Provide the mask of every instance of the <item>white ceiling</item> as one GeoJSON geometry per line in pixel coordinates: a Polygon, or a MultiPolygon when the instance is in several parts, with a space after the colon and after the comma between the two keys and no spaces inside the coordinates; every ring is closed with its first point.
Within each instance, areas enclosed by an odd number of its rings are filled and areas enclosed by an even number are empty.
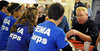
{"type": "Polygon", "coordinates": [[[12,2],[23,3],[36,3],[35,0],[7,0],[5,1],[12,2]]]}

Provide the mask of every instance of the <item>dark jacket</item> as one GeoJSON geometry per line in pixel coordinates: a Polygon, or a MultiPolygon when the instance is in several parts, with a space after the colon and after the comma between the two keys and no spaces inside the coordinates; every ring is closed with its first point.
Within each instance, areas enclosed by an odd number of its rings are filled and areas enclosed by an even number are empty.
{"type": "Polygon", "coordinates": [[[43,15],[41,16],[43,17],[38,18],[38,20],[37,24],[42,23],[45,21],[45,17],[47,16],[43,15]]]}
{"type": "Polygon", "coordinates": [[[79,7],[85,7],[85,5],[81,2],[77,2],[79,3],[75,3],[74,10],[73,14],[76,16],[76,9],[79,7]]]}

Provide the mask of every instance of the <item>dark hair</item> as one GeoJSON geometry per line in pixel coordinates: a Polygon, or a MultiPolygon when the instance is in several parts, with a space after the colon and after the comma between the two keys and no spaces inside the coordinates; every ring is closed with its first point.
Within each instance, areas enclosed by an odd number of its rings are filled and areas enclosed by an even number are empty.
{"type": "Polygon", "coordinates": [[[63,6],[59,3],[55,3],[51,5],[48,10],[48,17],[51,19],[57,20],[64,14],[64,10],[63,6]]]}
{"type": "Polygon", "coordinates": [[[96,14],[100,13],[100,12],[99,8],[96,13],[96,14]]]}
{"type": "Polygon", "coordinates": [[[0,9],[1,11],[4,6],[7,7],[8,7],[9,2],[5,1],[0,1],[0,9]]]}
{"type": "Polygon", "coordinates": [[[39,4],[34,4],[35,7],[39,6],[37,5],[39,4]]]}
{"type": "Polygon", "coordinates": [[[48,6],[46,3],[45,7],[48,6]]]}
{"type": "Polygon", "coordinates": [[[17,32],[17,28],[19,28],[15,26],[18,24],[25,24],[27,21],[29,24],[28,32],[31,34],[33,31],[33,26],[36,26],[36,22],[35,21],[37,13],[37,9],[30,7],[31,8],[27,8],[21,17],[21,19],[20,17],[12,27],[10,32],[12,33],[13,32],[17,32]]]}
{"type": "Polygon", "coordinates": [[[17,3],[14,3],[10,6],[9,6],[7,10],[8,10],[8,13],[9,11],[12,15],[14,11],[17,11],[21,9],[21,5],[17,3]]]}

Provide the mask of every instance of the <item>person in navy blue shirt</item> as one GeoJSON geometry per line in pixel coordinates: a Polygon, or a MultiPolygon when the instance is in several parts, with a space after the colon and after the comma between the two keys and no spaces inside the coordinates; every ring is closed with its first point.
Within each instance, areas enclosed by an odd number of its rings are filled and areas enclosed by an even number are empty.
{"type": "Polygon", "coordinates": [[[67,21],[67,20],[66,16],[64,16],[61,22],[58,26],[59,27],[63,29],[66,34],[70,29],[67,21]]]}
{"type": "Polygon", "coordinates": [[[0,29],[1,27],[1,26],[5,17],[7,17],[6,12],[7,12],[7,8],[9,3],[6,1],[0,1],[0,29]]]}
{"type": "Polygon", "coordinates": [[[15,23],[11,29],[11,31],[7,45],[7,51],[28,51],[30,41],[34,28],[35,28],[38,17],[37,14],[38,16],[38,12],[36,8],[35,8],[29,7],[31,8],[27,8],[20,19],[18,19],[16,23],[15,23]]]}
{"type": "Polygon", "coordinates": [[[29,51],[59,51],[57,50],[61,49],[64,51],[68,51],[66,50],[72,51],[72,50],[67,40],[67,38],[64,31],[62,31],[64,30],[60,28],[56,25],[59,25],[63,18],[64,9],[62,5],[58,3],[55,3],[51,5],[48,10],[48,14],[49,20],[44,22],[37,25],[35,29],[31,38],[30,46],[29,47],[29,51]]]}
{"type": "Polygon", "coordinates": [[[11,16],[6,17],[3,22],[0,32],[0,50],[6,50],[6,49],[8,38],[10,34],[10,30],[12,26],[13,26],[16,21],[16,18],[21,16],[22,12],[21,11],[21,5],[20,5],[17,3],[14,4],[9,7],[8,6],[8,10],[11,14],[11,16]]]}

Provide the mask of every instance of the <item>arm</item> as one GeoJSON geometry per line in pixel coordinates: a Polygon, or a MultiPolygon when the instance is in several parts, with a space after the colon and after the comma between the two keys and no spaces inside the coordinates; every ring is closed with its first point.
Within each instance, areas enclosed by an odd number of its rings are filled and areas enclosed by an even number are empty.
{"type": "Polygon", "coordinates": [[[61,50],[65,51],[72,51],[72,47],[68,44],[68,45],[61,50]]]}
{"type": "Polygon", "coordinates": [[[88,41],[92,43],[92,41],[91,37],[80,32],[77,32],[77,35],[84,41],[88,41]]]}
{"type": "Polygon", "coordinates": [[[91,37],[80,32],[76,30],[72,29],[70,31],[66,33],[66,34],[68,38],[73,35],[78,36],[84,41],[87,41],[92,42],[92,41],[91,37]]]}
{"type": "MultiPolygon", "coordinates": [[[[67,48],[64,48],[69,46],[69,44],[66,37],[64,30],[63,32],[60,32],[58,36],[57,34],[57,37],[55,39],[56,44],[59,50],[60,49],[65,49],[67,48]]],[[[68,48],[66,49],[68,50],[68,48]]]]}

